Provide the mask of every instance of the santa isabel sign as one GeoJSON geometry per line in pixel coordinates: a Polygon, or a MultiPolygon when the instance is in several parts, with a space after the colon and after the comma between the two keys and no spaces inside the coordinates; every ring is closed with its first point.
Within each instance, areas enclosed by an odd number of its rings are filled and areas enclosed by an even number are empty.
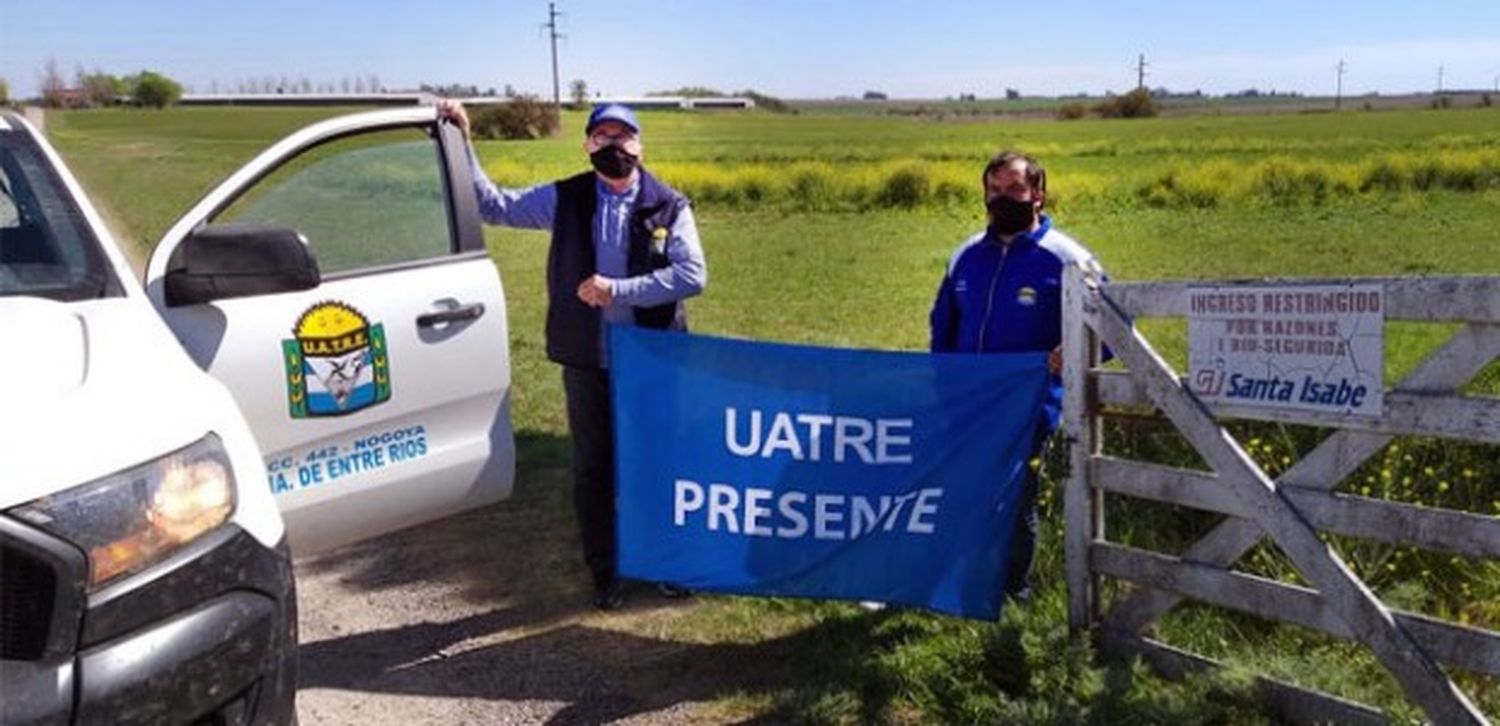
{"type": "Polygon", "coordinates": [[[1189,288],[1189,355],[1190,387],[1202,399],[1235,405],[1378,416],[1383,411],[1383,345],[1384,299],[1382,285],[1354,283],[1339,285],[1222,286],[1189,288]]]}

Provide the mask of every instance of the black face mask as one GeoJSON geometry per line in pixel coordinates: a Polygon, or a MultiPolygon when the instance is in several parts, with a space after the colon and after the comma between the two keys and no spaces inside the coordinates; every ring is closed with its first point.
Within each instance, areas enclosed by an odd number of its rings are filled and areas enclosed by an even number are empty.
{"type": "Polygon", "coordinates": [[[604,176],[611,179],[625,179],[630,177],[639,164],[639,158],[619,146],[611,144],[603,147],[590,154],[590,160],[594,169],[604,176]]]}
{"type": "Polygon", "coordinates": [[[1030,229],[1035,221],[1034,201],[1020,201],[1006,195],[998,195],[987,200],[986,206],[991,220],[991,225],[996,233],[1004,235],[1013,235],[1030,229]]]}

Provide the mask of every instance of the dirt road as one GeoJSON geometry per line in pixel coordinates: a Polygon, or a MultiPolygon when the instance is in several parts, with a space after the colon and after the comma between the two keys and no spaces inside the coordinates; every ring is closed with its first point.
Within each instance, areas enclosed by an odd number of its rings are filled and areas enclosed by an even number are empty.
{"type": "Polygon", "coordinates": [[[573,524],[561,499],[564,483],[558,471],[509,502],[297,563],[301,644],[299,711],[302,724],[370,724],[649,723],[695,723],[726,718],[708,714],[702,705],[728,690],[746,687],[742,665],[724,646],[681,643],[641,636],[696,606],[690,601],[664,601],[651,589],[640,588],[620,613],[600,614],[589,608],[585,574],[578,557],[573,524]]]}

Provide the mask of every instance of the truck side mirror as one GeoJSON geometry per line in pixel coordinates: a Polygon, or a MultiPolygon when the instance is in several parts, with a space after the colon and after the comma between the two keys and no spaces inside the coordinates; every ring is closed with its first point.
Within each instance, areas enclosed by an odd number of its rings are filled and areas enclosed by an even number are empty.
{"type": "Polygon", "coordinates": [[[164,279],[165,302],[170,307],[198,304],[215,300],[313,289],[320,284],[320,273],[316,259],[305,238],[292,228],[254,223],[229,223],[200,227],[183,240],[172,252],[164,279]]]}

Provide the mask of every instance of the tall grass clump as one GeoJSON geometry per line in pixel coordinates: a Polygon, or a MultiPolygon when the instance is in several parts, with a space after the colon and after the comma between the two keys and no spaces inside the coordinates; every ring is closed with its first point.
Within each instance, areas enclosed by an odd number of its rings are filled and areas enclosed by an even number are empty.
{"type": "Polygon", "coordinates": [[[480,107],[471,114],[471,131],[476,139],[502,139],[527,140],[554,137],[559,133],[560,120],[556,110],[533,95],[520,95],[506,103],[492,104],[480,107]]]}
{"type": "Polygon", "coordinates": [[[1333,197],[1351,195],[1356,189],[1359,181],[1349,170],[1339,165],[1297,161],[1284,157],[1274,157],[1250,164],[1221,159],[1194,165],[1176,165],[1149,178],[1134,189],[1137,200],[1149,207],[1206,209],[1234,203],[1269,203],[1277,205],[1321,204],[1333,197]]]}
{"type": "Polygon", "coordinates": [[[1075,120],[1080,119],[1087,115],[1088,109],[1085,104],[1078,102],[1068,102],[1060,105],[1055,113],[1057,119],[1062,120],[1075,120]]]}
{"type": "Polygon", "coordinates": [[[823,161],[804,161],[785,166],[750,164],[733,166],[693,163],[666,163],[656,169],[664,179],[701,205],[741,208],[769,206],[800,211],[833,212],[871,208],[916,209],[933,203],[959,200],[965,197],[964,186],[949,174],[935,179],[934,171],[921,162],[838,165],[823,161]]]}
{"type": "MultiPolygon", "coordinates": [[[[1057,174],[1048,202],[1055,209],[1065,201],[1072,209],[1097,205],[1167,209],[1216,209],[1234,206],[1317,207],[1377,194],[1419,194],[1439,190],[1473,193],[1500,189],[1500,151],[1469,146],[1388,152],[1377,156],[1337,160],[1305,154],[1255,154],[1249,161],[1221,154],[1216,146],[1201,154],[1164,153],[1171,162],[1113,173],[1071,170],[1057,174]]],[[[906,210],[968,207],[983,204],[976,171],[983,162],[954,157],[930,158],[901,157],[843,160],[811,154],[807,159],[785,162],[666,162],[652,168],[701,205],[739,209],[768,207],[799,212],[842,212],[875,209],[906,210]]],[[[1047,159],[1082,155],[1092,159],[1096,148],[1054,149],[1047,159]]],[[[1149,140],[1141,148],[1156,148],[1158,141],[1149,140]]]]}
{"type": "Polygon", "coordinates": [[[1158,107],[1154,99],[1145,88],[1137,88],[1125,94],[1113,97],[1096,105],[1095,112],[1103,118],[1144,118],[1155,117],[1158,113],[1158,107]]]}
{"type": "Polygon", "coordinates": [[[1385,156],[1368,163],[1363,171],[1360,187],[1360,191],[1378,191],[1391,192],[1404,190],[1409,183],[1410,175],[1404,160],[1394,156],[1385,156]]]}
{"type": "Polygon", "coordinates": [[[897,169],[884,178],[875,200],[878,206],[885,208],[911,209],[923,205],[931,195],[932,182],[927,166],[919,164],[910,164],[897,169]]]}
{"type": "Polygon", "coordinates": [[[785,197],[781,185],[782,177],[771,169],[758,165],[741,169],[734,175],[735,181],[732,202],[741,207],[754,207],[768,204],[785,197]]]}
{"type": "Polygon", "coordinates": [[[1419,154],[1405,153],[1384,155],[1365,164],[1360,172],[1359,190],[1364,191],[1427,191],[1438,189],[1465,192],[1474,192],[1500,188],[1500,152],[1488,149],[1453,149],[1419,154]]]}
{"type": "Polygon", "coordinates": [[[977,204],[980,196],[976,185],[971,183],[967,184],[950,178],[941,178],[933,185],[932,198],[935,203],[947,206],[962,206],[972,203],[977,204]]]}
{"type": "Polygon", "coordinates": [[[1262,201],[1277,206],[1293,206],[1305,204],[1318,205],[1326,202],[1334,185],[1325,165],[1296,162],[1290,159],[1277,157],[1257,164],[1252,173],[1256,195],[1262,201]]]}
{"type": "Polygon", "coordinates": [[[737,171],[720,165],[696,163],[661,164],[654,169],[665,181],[685,194],[697,204],[711,206],[731,206],[737,203],[739,193],[737,189],[737,171]]]}
{"type": "Polygon", "coordinates": [[[487,176],[499,186],[512,188],[529,186],[536,183],[532,169],[508,158],[503,157],[486,163],[483,166],[487,176]]]}
{"type": "Polygon", "coordinates": [[[983,204],[983,194],[976,169],[971,165],[956,163],[933,164],[928,168],[932,178],[931,203],[948,207],[967,207],[980,208],[983,204]]]}
{"type": "Polygon", "coordinates": [[[1429,157],[1416,161],[1412,166],[1410,181],[1412,187],[1419,191],[1426,191],[1440,187],[1445,176],[1444,171],[1444,166],[1438,159],[1429,157]]]}
{"type": "Polygon", "coordinates": [[[1500,189],[1500,152],[1475,150],[1459,151],[1455,150],[1441,154],[1420,170],[1430,187],[1465,192],[1473,192],[1488,189],[1500,189]]]}
{"type": "Polygon", "coordinates": [[[1472,192],[1479,191],[1486,187],[1491,179],[1500,179],[1496,176],[1487,176],[1484,169],[1482,160],[1475,155],[1470,154],[1463,158],[1453,158],[1440,170],[1440,182],[1442,187],[1453,191],[1472,192]]]}
{"type": "Polygon", "coordinates": [[[822,162],[808,162],[795,165],[790,171],[788,193],[793,206],[802,211],[833,211],[839,208],[841,203],[841,192],[835,172],[831,166],[822,162]]]}
{"type": "MultiPolygon", "coordinates": [[[[1102,204],[1122,198],[1115,190],[1114,178],[1086,172],[1071,172],[1057,177],[1056,181],[1050,180],[1047,192],[1046,205],[1051,212],[1060,212],[1093,204],[1102,204]]],[[[977,184],[973,204],[982,204],[977,184]]]]}
{"type": "Polygon", "coordinates": [[[1230,195],[1233,178],[1207,173],[1207,167],[1171,168],[1137,187],[1136,196],[1139,201],[1149,207],[1166,208],[1215,208],[1230,195]]]}

